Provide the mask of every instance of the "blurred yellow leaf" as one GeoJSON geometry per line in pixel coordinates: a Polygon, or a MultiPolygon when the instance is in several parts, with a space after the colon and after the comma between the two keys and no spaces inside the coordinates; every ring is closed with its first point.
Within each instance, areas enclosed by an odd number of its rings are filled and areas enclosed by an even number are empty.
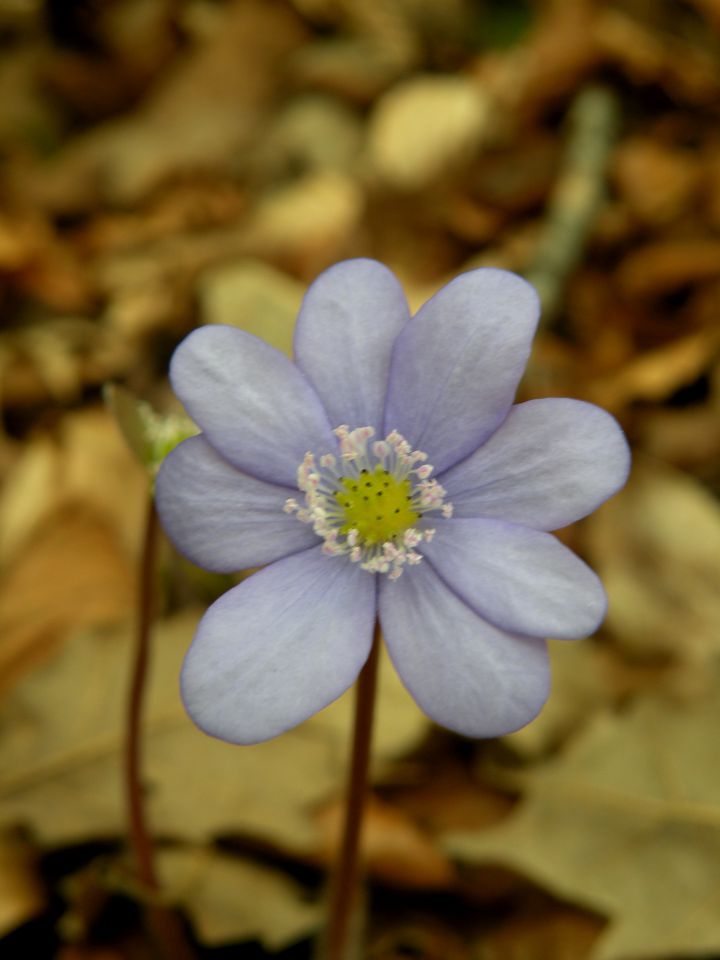
{"type": "Polygon", "coordinates": [[[206,323],[221,323],[236,326],[263,339],[286,354],[291,355],[294,326],[305,289],[302,284],[273,267],[258,260],[244,259],[206,272],[202,277],[199,293],[203,318],[206,323]]]}
{"type": "Polygon", "coordinates": [[[187,912],[202,943],[213,946],[236,941],[259,939],[268,951],[277,951],[313,933],[321,923],[324,907],[319,901],[311,902],[303,888],[286,873],[209,847],[187,846],[161,850],[158,858],[161,882],[167,897],[187,912]]]}
{"type": "Polygon", "coordinates": [[[380,98],[370,119],[369,136],[370,161],[380,178],[392,186],[405,190],[423,189],[455,167],[468,161],[479,143],[489,115],[489,101],[476,82],[459,75],[420,75],[398,84],[380,98]]]}

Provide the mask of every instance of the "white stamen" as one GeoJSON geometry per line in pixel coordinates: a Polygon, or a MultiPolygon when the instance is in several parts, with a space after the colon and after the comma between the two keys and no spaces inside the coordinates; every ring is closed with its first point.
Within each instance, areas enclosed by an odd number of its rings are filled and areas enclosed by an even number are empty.
{"type": "Polygon", "coordinates": [[[332,453],[324,453],[317,460],[312,452],[307,452],[297,470],[298,487],[305,494],[305,507],[300,507],[296,498],[287,498],[282,509],[287,514],[295,514],[301,522],[311,524],[315,533],[323,539],[322,552],[329,556],[345,556],[368,572],[386,574],[390,580],[398,580],[406,566],[418,565],[422,560],[422,554],[414,548],[433,539],[436,529],[424,526],[426,513],[439,510],[444,518],[452,517],[452,505],[444,501],[446,492],[436,479],[430,479],[434,467],[426,463],[427,453],[413,449],[397,430],[392,430],[384,439],[368,444],[375,433],[374,427],[366,426],[353,429],[344,424],[332,431],[338,439],[340,460],[332,453]],[[379,468],[398,484],[409,484],[409,508],[418,517],[416,524],[380,543],[373,540],[363,543],[359,528],[353,527],[343,533],[347,520],[345,509],[339,504],[337,494],[345,489],[343,482],[349,478],[355,479],[364,471],[372,474],[379,468]]]}

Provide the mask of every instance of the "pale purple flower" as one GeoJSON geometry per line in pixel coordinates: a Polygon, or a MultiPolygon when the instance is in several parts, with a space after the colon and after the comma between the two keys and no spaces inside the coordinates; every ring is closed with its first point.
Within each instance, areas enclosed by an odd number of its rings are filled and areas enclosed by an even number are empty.
{"type": "Polygon", "coordinates": [[[460,275],[429,300],[412,319],[398,279],[382,264],[361,258],[332,266],[311,285],[302,304],[295,333],[295,363],[253,335],[220,324],[199,328],[182,342],[171,360],[171,384],[203,433],[184,441],[164,460],[157,482],[157,503],[163,525],[176,546],[195,563],[219,573],[264,566],[215,602],[203,617],[184,664],[181,685],[185,706],[197,725],[211,735],[236,743],[260,742],[291,728],[335,700],[355,681],[370,651],[376,616],[398,674],[423,711],[444,727],[478,738],[505,734],[529,723],[549,696],[549,672],[545,638],[573,639],[591,634],[603,619],[607,602],[598,577],[550,533],[588,514],[623,485],[630,465],[627,444],[614,418],[593,405],[573,399],[542,399],[511,406],[529,352],[539,313],[537,294],[523,279],[500,269],[479,269],[460,275]]]}

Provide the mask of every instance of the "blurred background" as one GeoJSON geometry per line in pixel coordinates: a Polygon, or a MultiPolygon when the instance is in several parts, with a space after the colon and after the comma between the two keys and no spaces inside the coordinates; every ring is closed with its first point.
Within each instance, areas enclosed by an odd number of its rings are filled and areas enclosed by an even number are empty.
{"type": "MultiPolygon", "coordinates": [[[[385,665],[364,851],[370,868],[366,956],[375,960],[641,960],[720,957],[720,356],[720,1],[706,0],[0,0],[0,841],[0,958],[119,960],[154,956],[140,918],[141,894],[127,870],[121,768],[122,725],[148,479],[101,401],[104,382],[121,383],[160,411],[177,410],[166,381],[167,362],[177,342],[199,323],[234,323],[289,352],[294,318],[307,283],[336,260],[359,255],[381,258],[400,276],[414,309],[455,273],[484,264],[512,269],[537,284],[545,317],[519,397],[573,396],[599,403],[619,418],[634,447],[634,470],[627,488],[590,519],[559,534],[602,575],[610,596],[610,615],[597,637],[574,644],[551,643],[555,686],[547,709],[527,729],[498,741],[469,742],[430,726],[385,665]]],[[[310,958],[310,939],[320,925],[324,874],[337,836],[350,707],[345,698],[295,731],[259,747],[231,748],[197,732],[179,706],[176,673],[198,617],[229,582],[191,567],[163,545],[144,759],[148,802],[167,898],[177,906],[200,957],[310,958]]]]}

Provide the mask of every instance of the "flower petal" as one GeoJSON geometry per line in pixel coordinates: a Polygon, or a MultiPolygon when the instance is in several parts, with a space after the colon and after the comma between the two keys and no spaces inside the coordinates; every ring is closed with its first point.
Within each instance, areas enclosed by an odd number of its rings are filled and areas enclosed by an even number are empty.
{"type": "Polygon", "coordinates": [[[474,453],[439,478],[453,504],[455,517],[493,517],[543,530],[554,530],[580,519],[593,511],[625,483],[630,467],[629,449],[621,429],[613,417],[595,405],[574,399],[547,398],[516,405],[494,435],[474,453]]]}
{"type": "Polygon", "coordinates": [[[298,491],[274,485],[242,473],[219,456],[202,435],[186,439],[164,459],[157,479],[156,499],[159,516],[166,532],[178,550],[199,566],[218,572],[230,572],[267,564],[279,558],[309,548],[319,542],[312,528],[283,512],[283,504],[298,491]]]}
{"type": "Polygon", "coordinates": [[[470,737],[493,737],[511,732],[525,725],[536,716],[547,698],[549,690],[549,667],[545,641],[507,633],[484,621],[441,580],[429,564],[422,563],[409,569],[395,582],[381,580],[379,606],[383,634],[391,657],[402,680],[423,711],[441,725],[470,737]]]}
{"type": "Polygon", "coordinates": [[[333,426],[348,424],[351,428],[369,425],[381,432],[393,342],[410,316],[404,293],[397,279],[387,267],[370,259],[355,259],[335,265],[320,275],[307,291],[297,321],[294,344],[297,365],[308,375],[323,402],[333,426]]]}
{"type": "Polygon", "coordinates": [[[422,550],[443,580],[478,613],[502,629],[533,636],[572,639],[589,635],[599,626],[606,612],[606,598],[600,580],[588,566],[550,534],[495,520],[477,519],[453,519],[433,522],[436,532],[431,542],[423,544],[422,550]]]}
{"type": "Polygon", "coordinates": [[[172,357],[170,372],[173,387],[192,418],[200,426],[209,442],[228,460],[243,471],[270,482],[296,486],[297,468],[308,450],[323,452],[336,450],[337,445],[321,403],[308,381],[288,358],[253,335],[226,325],[210,325],[193,331],[179,346],[172,357]]]}
{"type": "Polygon", "coordinates": [[[397,429],[415,449],[427,450],[437,474],[467,456],[492,434],[506,416],[529,354],[539,312],[539,301],[533,288],[518,276],[503,270],[486,268],[459,275],[426,303],[400,334],[393,350],[385,429],[397,429]]]}
{"type": "Polygon", "coordinates": [[[195,723],[208,734],[235,743],[251,744],[269,739],[293,727],[334,701],[354,682],[369,653],[374,625],[376,588],[375,578],[343,559],[328,558],[317,547],[267,566],[219,598],[203,616],[183,666],[181,680],[182,700],[195,723]]]}

